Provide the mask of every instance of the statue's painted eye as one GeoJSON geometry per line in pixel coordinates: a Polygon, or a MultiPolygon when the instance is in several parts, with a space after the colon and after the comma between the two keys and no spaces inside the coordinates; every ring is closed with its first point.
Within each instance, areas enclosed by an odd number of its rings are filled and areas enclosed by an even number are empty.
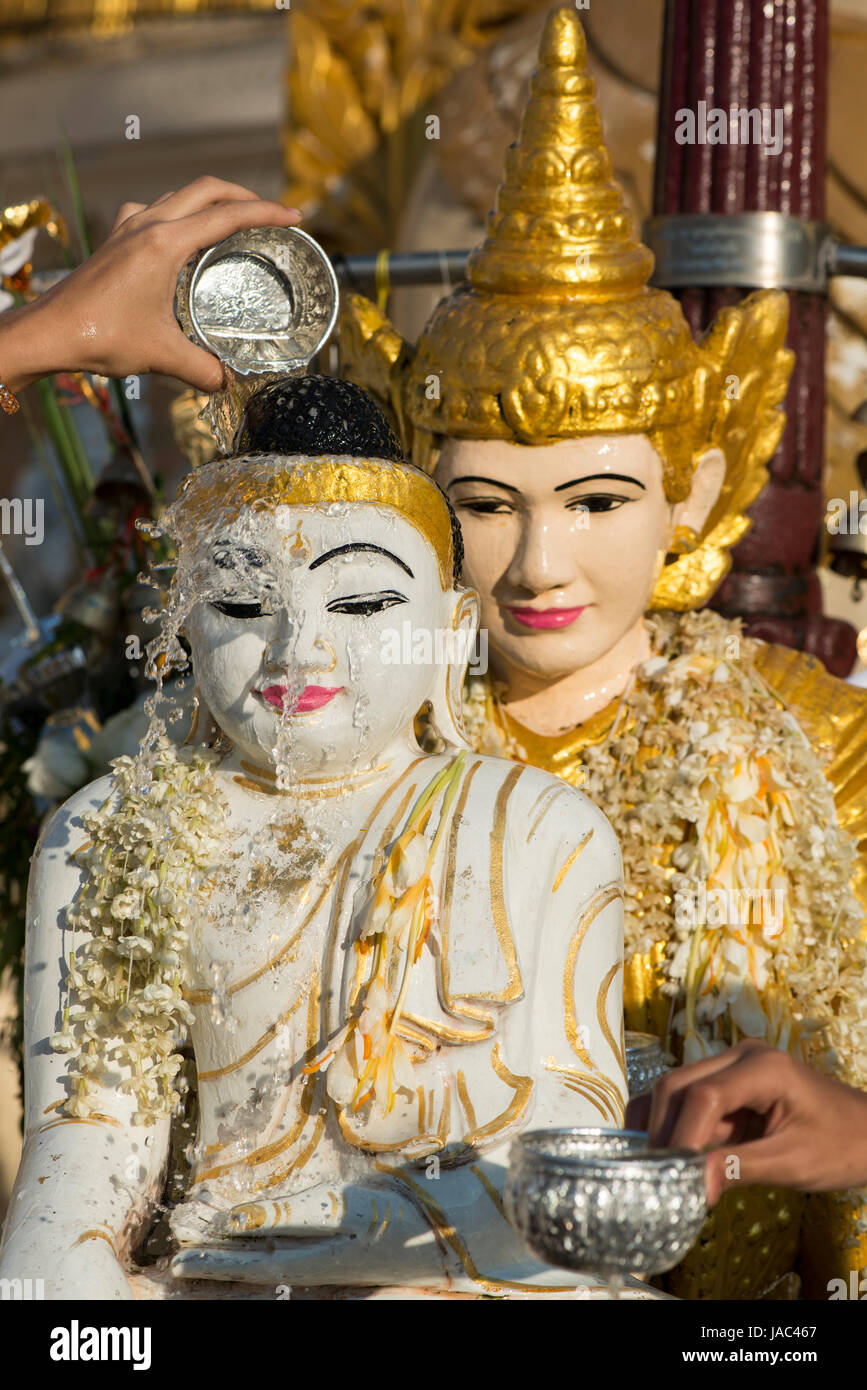
{"type": "Polygon", "coordinates": [[[566,504],[566,509],[574,511],[586,511],[592,513],[606,513],[617,509],[627,501],[638,500],[620,496],[604,494],[595,494],[574,499],[566,504]]]}
{"type": "Polygon", "coordinates": [[[393,606],[407,602],[406,597],[396,591],[385,591],[376,593],[355,595],[330,602],[327,606],[327,611],[334,613],[341,613],[359,616],[368,616],[385,611],[393,606]]]}
{"type": "Polygon", "coordinates": [[[502,515],[509,514],[514,511],[514,507],[504,499],[498,498],[483,498],[471,499],[456,499],[454,504],[457,510],[461,511],[465,510],[480,515],[502,515]]]}
{"type": "Polygon", "coordinates": [[[216,600],[211,603],[212,607],[226,616],[238,619],[250,619],[263,616],[264,612],[263,604],[257,602],[237,603],[221,600],[216,600]]]}

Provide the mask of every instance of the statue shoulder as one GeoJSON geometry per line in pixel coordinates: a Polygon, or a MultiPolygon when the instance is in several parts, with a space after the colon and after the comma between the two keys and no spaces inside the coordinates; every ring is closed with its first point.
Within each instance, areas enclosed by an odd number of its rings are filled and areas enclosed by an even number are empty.
{"type": "Polygon", "coordinates": [[[479,771],[495,804],[493,833],[502,837],[514,865],[524,864],[534,877],[541,873],[559,887],[573,866],[588,894],[604,882],[621,881],[622,867],[619,844],[613,828],[601,809],[581,791],[560,778],[534,766],[478,754],[474,761],[481,765],[479,771]],[[582,872],[577,872],[579,859],[582,872]]]}
{"type": "Polygon", "coordinates": [[[36,1036],[48,1035],[55,1030],[54,1012],[57,1006],[59,952],[64,950],[62,930],[65,924],[65,910],[75,898],[84,880],[86,869],[74,856],[88,841],[88,832],[82,818],[103,805],[112,792],[112,776],[106,775],[78,790],[52,815],[43,828],[32,859],[27,896],[26,954],[29,983],[26,1017],[30,1029],[36,1028],[36,1036]],[[38,1026],[32,1021],[38,1016],[41,1020],[38,1026]]]}
{"type": "Polygon", "coordinates": [[[755,667],[766,683],[791,712],[823,760],[831,760],[842,748],[860,744],[867,754],[867,690],[851,685],[829,673],[818,658],[792,648],[756,641],[753,656],[755,667]]]}
{"type": "Polygon", "coordinates": [[[110,772],[77,790],[53,813],[42,829],[37,847],[36,854],[54,848],[62,848],[70,836],[74,837],[76,832],[86,835],[82,819],[84,815],[97,810],[106,803],[112,792],[113,777],[110,772]]]}
{"type": "Polygon", "coordinates": [[[31,903],[34,897],[47,892],[50,897],[60,894],[66,901],[70,892],[78,886],[82,871],[70,856],[87,841],[88,833],[83,821],[85,815],[102,807],[111,795],[113,783],[112,774],[106,774],[78,790],[54,812],[42,828],[33,857],[30,884],[31,903]]]}

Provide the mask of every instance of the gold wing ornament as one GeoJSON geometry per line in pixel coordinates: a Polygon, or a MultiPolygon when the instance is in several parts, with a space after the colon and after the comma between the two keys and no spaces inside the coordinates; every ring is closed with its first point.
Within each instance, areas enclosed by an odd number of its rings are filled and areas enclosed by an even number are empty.
{"type": "Polygon", "coordinates": [[[170,418],[173,435],[176,443],[191,468],[197,468],[214,460],[218,452],[217,440],[205,413],[211,398],[207,393],[202,393],[190,387],[175,398],[170,405],[170,418]]]}
{"type": "Polygon", "coordinates": [[[35,228],[44,228],[51,237],[60,241],[63,246],[68,246],[68,236],[64,220],[45,199],[36,198],[26,203],[0,208],[0,250],[23,236],[26,232],[35,228]]]}
{"type": "Polygon", "coordinates": [[[366,389],[375,396],[397,430],[405,451],[410,455],[412,448],[412,428],[405,410],[405,387],[415,350],[402,337],[382,311],[368,299],[355,291],[342,291],[338,319],[338,335],[341,375],[366,389]]]}
{"type": "Polygon", "coordinates": [[[307,7],[291,14],[290,61],[287,82],[291,122],[286,134],[285,159],[289,183],[284,200],[303,207],[308,215],[317,216],[332,189],[343,205],[342,212],[348,222],[353,222],[368,235],[383,228],[366,188],[346,177],[353,167],[362,165],[376,148],[379,131],[365,107],[356,73],[327,30],[328,7],[321,23],[314,18],[307,7]]]}
{"type": "Polygon", "coordinates": [[[780,440],[785,423],[782,407],[794,362],[794,354],[784,346],[788,320],[788,298],[782,291],[759,291],[738,305],[722,309],[703,342],[697,345],[702,360],[695,377],[699,407],[697,455],[716,445],[724,452],[727,466],[723,486],[696,548],[664,566],[651,599],[651,608],[688,612],[706,603],[731,568],[731,548],[746,534],[751,524],[746,514],[769,478],[767,465],[780,440]]]}
{"type": "Polygon", "coordinates": [[[344,250],[366,250],[394,239],[404,206],[406,190],[425,142],[423,124],[431,103],[450,80],[493,42],[513,20],[545,4],[547,0],[292,0],[287,81],[289,117],[285,137],[286,202],[303,208],[307,225],[319,237],[344,250]]]}
{"type": "Polygon", "coordinates": [[[35,198],[26,203],[4,207],[0,204],[0,300],[5,292],[13,291],[27,298],[31,298],[32,251],[37,232],[42,229],[65,248],[69,246],[68,234],[64,220],[45,199],[35,198]]]}

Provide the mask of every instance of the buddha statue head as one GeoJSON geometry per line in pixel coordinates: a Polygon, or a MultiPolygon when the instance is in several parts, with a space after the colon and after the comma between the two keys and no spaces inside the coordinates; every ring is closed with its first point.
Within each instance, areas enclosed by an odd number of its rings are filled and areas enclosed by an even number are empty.
{"type": "Polygon", "coordinates": [[[475,595],[460,588],[461,541],[454,513],[435,481],[401,458],[400,447],[376,404],[362,389],[332,378],[315,376],[283,379],[266,387],[248,405],[240,455],[194,469],[161,525],[178,542],[175,609],[183,615],[200,702],[224,737],[256,765],[287,765],[290,777],[326,772],[331,777],[372,765],[398,741],[411,740],[414,717],[424,708],[445,743],[462,744],[459,692],[479,613],[475,595]],[[435,641],[393,642],[395,631],[407,627],[413,636],[443,632],[464,637],[445,649],[454,659],[445,662],[435,641]]]}
{"type": "Polygon", "coordinates": [[[573,8],[560,8],[549,15],[519,139],[507,152],[505,177],[484,243],[469,257],[467,281],[439,304],[415,348],[409,348],[356,296],[343,304],[348,375],[385,387],[417,464],[434,472],[457,510],[464,535],[466,579],[478,590],[493,655],[544,680],[555,680],[612,652],[651,607],[686,610],[707,600],[729,567],[729,549],[748,527],[744,513],[767,478],[765,467],[784,425],[780,410],[792,359],[784,347],[787,296],[766,291],[722,312],[705,341],[696,343],[676,298],[648,284],[654,262],[610,169],[582,28],[573,8]]]}

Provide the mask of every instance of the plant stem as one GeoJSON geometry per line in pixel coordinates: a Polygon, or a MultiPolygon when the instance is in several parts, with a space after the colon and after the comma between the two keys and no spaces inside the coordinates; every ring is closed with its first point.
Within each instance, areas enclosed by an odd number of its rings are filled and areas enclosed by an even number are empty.
{"type": "Polygon", "coordinates": [[[79,514],[70,508],[70,498],[64,493],[69,481],[64,477],[61,481],[57,475],[57,462],[45,447],[36,425],[31,408],[25,399],[22,403],[23,414],[33,446],[40,458],[59,512],[70,534],[72,540],[79,554],[79,559],[83,562],[86,542],[83,528],[79,514]]]}
{"type": "Polygon", "coordinates": [[[87,496],[86,483],[81,474],[79,459],[71,445],[59,407],[53,383],[50,379],[43,379],[36,383],[46,425],[54,446],[69,489],[72,502],[80,516],[87,496]]]}

